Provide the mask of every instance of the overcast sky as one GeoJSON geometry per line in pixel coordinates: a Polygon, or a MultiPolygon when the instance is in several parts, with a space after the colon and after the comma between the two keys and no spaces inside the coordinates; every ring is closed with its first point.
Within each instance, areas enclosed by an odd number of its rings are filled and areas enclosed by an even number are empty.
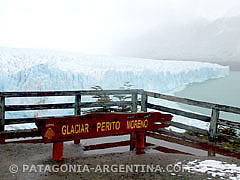
{"type": "Polygon", "coordinates": [[[240,0],[0,0],[0,46],[27,48],[53,49],[71,51],[76,51],[93,54],[111,54],[111,45],[119,40],[127,38],[139,33],[145,32],[149,29],[157,25],[163,26],[181,23],[188,23],[200,18],[205,18],[211,20],[223,17],[227,17],[239,15],[240,0]]]}

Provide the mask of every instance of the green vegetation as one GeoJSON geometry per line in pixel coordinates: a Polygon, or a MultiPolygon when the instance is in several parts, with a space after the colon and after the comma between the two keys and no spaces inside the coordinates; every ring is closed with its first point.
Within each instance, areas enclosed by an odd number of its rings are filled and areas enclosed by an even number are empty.
{"type": "MultiPolygon", "coordinates": [[[[217,145],[222,146],[227,149],[231,149],[237,152],[238,151],[240,151],[240,143],[239,134],[237,134],[237,130],[233,128],[229,127],[222,126],[218,126],[218,135],[214,141],[210,141],[216,144],[217,145]]],[[[197,134],[191,131],[185,131],[185,134],[188,134],[204,140],[209,140],[209,136],[205,136],[203,135],[197,134]]]]}
{"type": "MultiPolygon", "coordinates": [[[[121,106],[116,107],[112,107],[107,104],[115,101],[123,102],[131,100],[131,95],[115,95],[111,98],[110,96],[103,93],[100,93],[92,97],[92,98],[96,99],[96,102],[100,102],[103,103],[102,107],[89,109],[84,111],[83,110],[83,114],[97,112],[130,112],[131,110],[131,106],[127,105],[121,104],[121,106]]],[[[123,86],[120,87],[120,89],[128,90],[129,89],[133,86],[130,82],[125,82],[123,86]]],[[[95,90],[100,92],[103,91],[103,88],[100,86],[97,85],[93,87],[90,87],[95,90]]]]}

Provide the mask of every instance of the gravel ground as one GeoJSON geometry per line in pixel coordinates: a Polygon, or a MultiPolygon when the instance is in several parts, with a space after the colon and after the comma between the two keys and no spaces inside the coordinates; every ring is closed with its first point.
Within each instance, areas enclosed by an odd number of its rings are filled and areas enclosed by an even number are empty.
{"type": "Polygon", "coordinates": [[[20,180],[31,179],[51,179],[55,180],[62,179],[115,179],[146,179],[181,179],[185,180],[190,179],[198,180],[203,179],[221,179],[221,177],[213,177],[209,174],[199,173],[193,173],[181,170],[181,166],[175,166],[176,163],[181,162],[184,164],[197,159],[202,160],[210,160],[208,159],[223,161],[240,165],[240,160],[231,158],[213,157],[193,156],[178,154],[152,153],[148,153],[140,155],[137,155],[133,152],[116,153],[96,155],[88,155],[82,151],[81,145],[67,144],[64,145],[64,158],[61,162],[51,161],[52,144],[34,144],[30,143],[28,144],[8,144],[0,145],[0,179],[5,180],[22,179],[20,180]],[[150,167],[156,167],[155,172],[151,172],[151,168],[147,170],[147,164],[150,167]],[[126,173],[126,167],[133,168],[133,172],[130,168],[126,173]],[[177,169],[174,173],[173,167],[177,169]]]}

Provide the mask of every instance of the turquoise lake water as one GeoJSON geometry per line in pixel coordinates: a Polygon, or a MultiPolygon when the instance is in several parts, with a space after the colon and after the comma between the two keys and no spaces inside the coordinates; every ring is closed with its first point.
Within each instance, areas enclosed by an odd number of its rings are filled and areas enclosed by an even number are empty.
{"type": "MultiPolygon", "coordinates": [[[[229,75],[225,77],[217,79],[209,80],[202,83],[194,83],[189,85],[183,90],[175,93],[176,96],[180,97],[184,97],[196,100],[215,103],[219,104],[223,104],[238,107],[240,107],[240,71],[230,71],[229,75]]],[[[211,111],[207,109],[181,104],[179,102],[179,106],[182,108],[203,114],[210,115],[211,111]]],[[[233,113],[220,112],[220,118],[240,122],[240,115],[232,114],[233,113]]]]}

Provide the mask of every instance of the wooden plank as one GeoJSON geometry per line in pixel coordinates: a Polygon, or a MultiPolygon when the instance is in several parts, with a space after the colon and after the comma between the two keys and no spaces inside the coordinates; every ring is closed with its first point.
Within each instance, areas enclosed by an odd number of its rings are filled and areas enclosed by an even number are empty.
{"type": "Polygon", "coordinates": [[[148,97],[145,91],[141,94],[141,111],[146,112],[147,112],[147,107],[148,97]]]}
{"type": "Polygon", "coordinates": [[[240,123],[238,122],[228,121],[230,120],[219,119],[218,121],[218,125],[226,126],[229,127],[237,129],[240,129],[240,123]]]}
{"type": "Polygon", "coordinates": [[[110,95],[115,95],[128,94],[132,94],[133,92],[137,93],[139,91],[136,89],[132,89],[130,90],[89,90],[81,91],[81,94],[84,95],[95,95],[99,94],[110,95]]]}
{"type": "Polygon", "coordinates": [[[215,109],[212,109],[212,113],[211,118],[210,125],[209,129],[210,139],[213,140],[216,138],[217,132],[218,121],[219,115],[219,110],[215,109]]]}
{"type": "Polygon", "coordinates": [[[132,102],[130,101],[113,101],[111,102],[81,102],[80,107],[83,108],[99,107],[108,106],[119,106],[128,105],[132,105],[132,102]]]}
{"type": "MultiPolygon", "coordinates": [[[[55,109],[68,109],[75,108],[75,103],[63,103],[61,104],[49,104],[31,105],[6,105],[5,107],[5,111],[15,111],[32,110],[38,110],[55,109]]],[[[126,105],[130,105],[133,103],[129,101],[114,101],[112,102],[86,102],[79,104],[79,107],[82,108],[98,107],[107,106],[115,106],[126,105]]]]}
{"type": "Polygon", "coordinates": [[[27,129],[19,130],[15,130],[0,132],[0,138],[10,139],[19,138],[34,137],[39,136],[41,135],[39,131],[37,130],[39,129],[34,128],[36,129],[27,129]]]}
{"type": "Polygon", "coordinates": [[[80,91],[27,91],[25,92],[2,92],[2,95],[6,97],[34,97],[51,96],[76,96],[74,95],[80,91]]]}
{"type": "Polygon", "coordinates": [[[6,119],[5,121],[5,125],[22,124],[23,123],[35,123],[35,119],[37,118],[19,118],[17,119],[6,119]]]}
{"type": "Polygon", "coordinates": [[[190,99],[186,98],[182,98],[174,96],[166,95],[161,94],[147,91],[147,95],[151,97],[163,99],[170,101],[181,103],[185,104],[192,105],[205,108],[212,109],[212,108],[217,109],[221,111],[229,112],[233,113],[240,114],[240,108],[236,107],[229,106],[225,105],[223,105],[211,103],[200,101],[190,99]]]}
{"type": "Polygon", "coordinates": [[[147,108],[149,108],[157,110],[164,112],[172,113],[173,114],[182,116],[187,117],[193,119],[201,120],[202,121],[206,122],[210,122],[210,117],[203,115],[198,114],[184,111],[175,109],[162,106],[158,105],[150,104],[152,103],[147,103],[147,108]]]}
{"type": "Polygon", "coordinates": [[[38,110],[55,109],[63,109],[74,108],[75,106],[75,104],[73,103],[64,103],[62,104],[47,104],[31,105],[6,105],[5,107],[5,111],[15,111],[32,110],[38,110]]]}
{"type": "Polygon", "coordinates": [[[136,92],[137,94],[138,90],[136,89],[132,89],[130,90],[88,90],[70,91],[36,91],[18,92],[1,92],[0,94],[1,96],[10,97],[31,97],[48,96],[75,96],[76,94],[89,95],[105,94],[106,95],[124,94],[131,94],[132,92],[136,92]]]}
{"type": "Polygon", "coordinates": [[[208,136],[209,134],[210,133],[206,130],[202,129],[192,126],[188,125],[173,121],[170,122],[171,126],[172,126],[182,129],[193,132],[197,134],[205,135],[208,136]]]}

